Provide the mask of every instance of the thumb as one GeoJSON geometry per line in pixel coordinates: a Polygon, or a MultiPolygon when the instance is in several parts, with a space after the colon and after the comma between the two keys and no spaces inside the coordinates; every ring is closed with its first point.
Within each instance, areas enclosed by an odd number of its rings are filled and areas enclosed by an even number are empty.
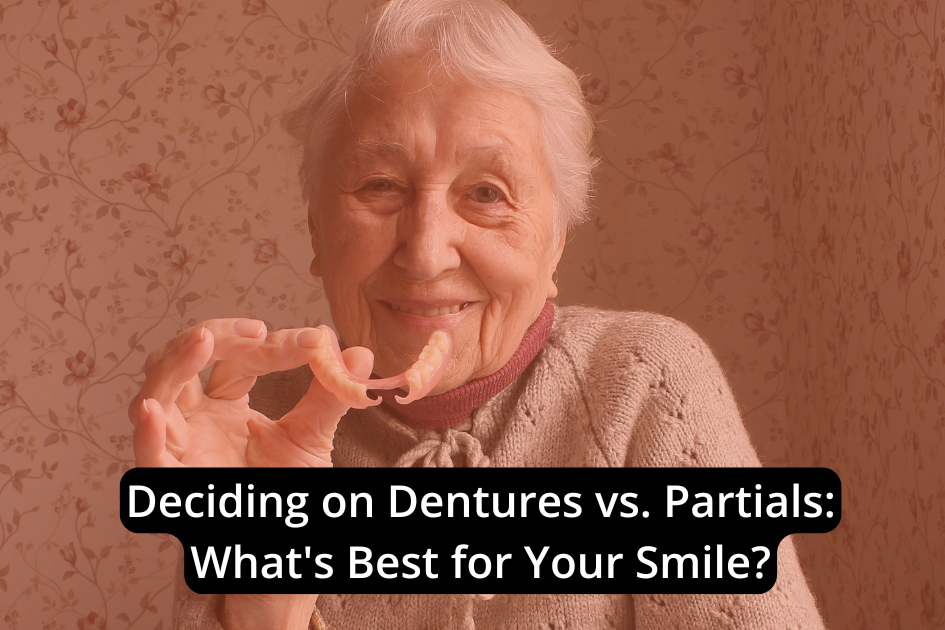
{"type": "Polygon", "coordinates": [[[373,369],[374,356],[372,351],[366,347],[358,346],[354,346],[342,351],[342,357],[348,370],[358,378],[369,378],[373,369]]]}
{"type": "MultiPolygon", "coordinates": [[[[276,422],[291,441],[311,454],[324,457],[330,453],[335,431],[341,418],[349,408],[336,397],[322,386],[316,377],[312,382],[307,392],[293,409],[276,422]]],[[[348,370],[359,378],[368,378],[372,372],[374,356],[370,349],[362,347],[352,347],[342,351],[342,357],[348,370]]]]}

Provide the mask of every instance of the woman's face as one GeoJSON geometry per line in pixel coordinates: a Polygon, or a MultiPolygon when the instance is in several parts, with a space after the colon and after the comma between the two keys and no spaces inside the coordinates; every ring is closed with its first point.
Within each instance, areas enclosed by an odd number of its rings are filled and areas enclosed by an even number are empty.
{"type": "Polygon", "coordinates": [[[557,295],[552,276],[563,249],[565,232],[554,232],[552,183],[544,159],[537,111],[525,98],[431,77],[426,65],[409,58],[386,68],[386,86],[362,91],[348,99],[347,119],[327,147],[324,172],[312,218],[315,258],[311,271],[322,276],[336,326],[345,344],[366,346],[375,352],[375,374],[391,376],[411,366],[432,332],[443,329],[451,334],[455,351],[447,373],[433,393],[439,393],[495,372],[509,360],[548,298],[557,295]]]}

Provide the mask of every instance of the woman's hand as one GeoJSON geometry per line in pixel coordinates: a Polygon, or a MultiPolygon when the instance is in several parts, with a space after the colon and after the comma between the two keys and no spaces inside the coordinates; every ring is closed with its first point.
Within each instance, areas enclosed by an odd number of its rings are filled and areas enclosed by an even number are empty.
{"type": "MultiPolygon", "coordinates": [[[[206,466],[237,467],[327,467],[331,465],[332,442],[337,423],[348,408],[315,380],[296,407],[280,419],[273,421],[250,408],[248,393],[259,375],[300,367],[313,359],[317,342],[324,333],[316,329],[287,329],[267,334],[263,322],[247,319],[217,319],[204,322],[183,332],[150,355],[145,365],[146,381],[129,406],[129,416],[135,427],[134,446],[137,467],[206,466]],[[214,368],[205,392],[197,374],[212,364],[214,368]]],[[[346,365],[357,376],[369,377],[373,364],[373,354],[364,347],[347,349],[343,354],[346,365]]]]}

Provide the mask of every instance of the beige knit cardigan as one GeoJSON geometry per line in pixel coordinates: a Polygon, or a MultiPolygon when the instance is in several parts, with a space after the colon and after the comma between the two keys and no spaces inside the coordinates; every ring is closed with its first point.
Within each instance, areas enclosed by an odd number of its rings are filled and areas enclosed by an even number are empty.
{"type": "MultiPolygon", "coordinates": [[[[558,308],[551,335],[533,362],[512,384],[457,426],[441,432],[410,429],[380,407],[348,411],[337,430],[333,460],[338,467],[385,467],[397,465],[528,467],[663,467],[756,466],[760,465],[743,425],[734,397],[712,352],[690,328],[670,318],[641,312],[613,312],[581,307],[558,308]]],[[[778,579],[772,591],[759,595],[498,595],[486,602],[472,595],[320,595],[317,612],[331,630],[513,630],[696,629],[811,630],[824,628],[790,539],[783,540],[778,552],[778,579]]],[[[291,408],[307,389],[312,373],[306,368],[262,378],[251,393],[251,405],[275,419],[291,408]]],[[[217,597],[193,594],[179,576],[175,621],[179,630],[219,630],[215,612],[217,597]]]]}

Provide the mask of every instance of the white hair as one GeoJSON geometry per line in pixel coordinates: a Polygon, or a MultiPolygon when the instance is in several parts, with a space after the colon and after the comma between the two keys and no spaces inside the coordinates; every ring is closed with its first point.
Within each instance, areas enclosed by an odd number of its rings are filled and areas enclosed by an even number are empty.
{"type": "Polygon", "coordinates": [[[590,152],[594,123],[575,72],[557,59],[528,23],[500,0],[392,0],[370,14],[358,38],[354,53],[341,61],[300,103],[282,116],[282,126],[302,147],[302,158],[299,170],[303,196],[311,206],[316,202],[323,149],[337,129],[349,94],[381,81],[380,71],[390,62],[420,51],[448,76],[476,86],[497,89],[528,99],[538,110],[545,159],[554,183],[555,228],[574,227],[587,219],[593,169],[598,161],[590,152]]]}

